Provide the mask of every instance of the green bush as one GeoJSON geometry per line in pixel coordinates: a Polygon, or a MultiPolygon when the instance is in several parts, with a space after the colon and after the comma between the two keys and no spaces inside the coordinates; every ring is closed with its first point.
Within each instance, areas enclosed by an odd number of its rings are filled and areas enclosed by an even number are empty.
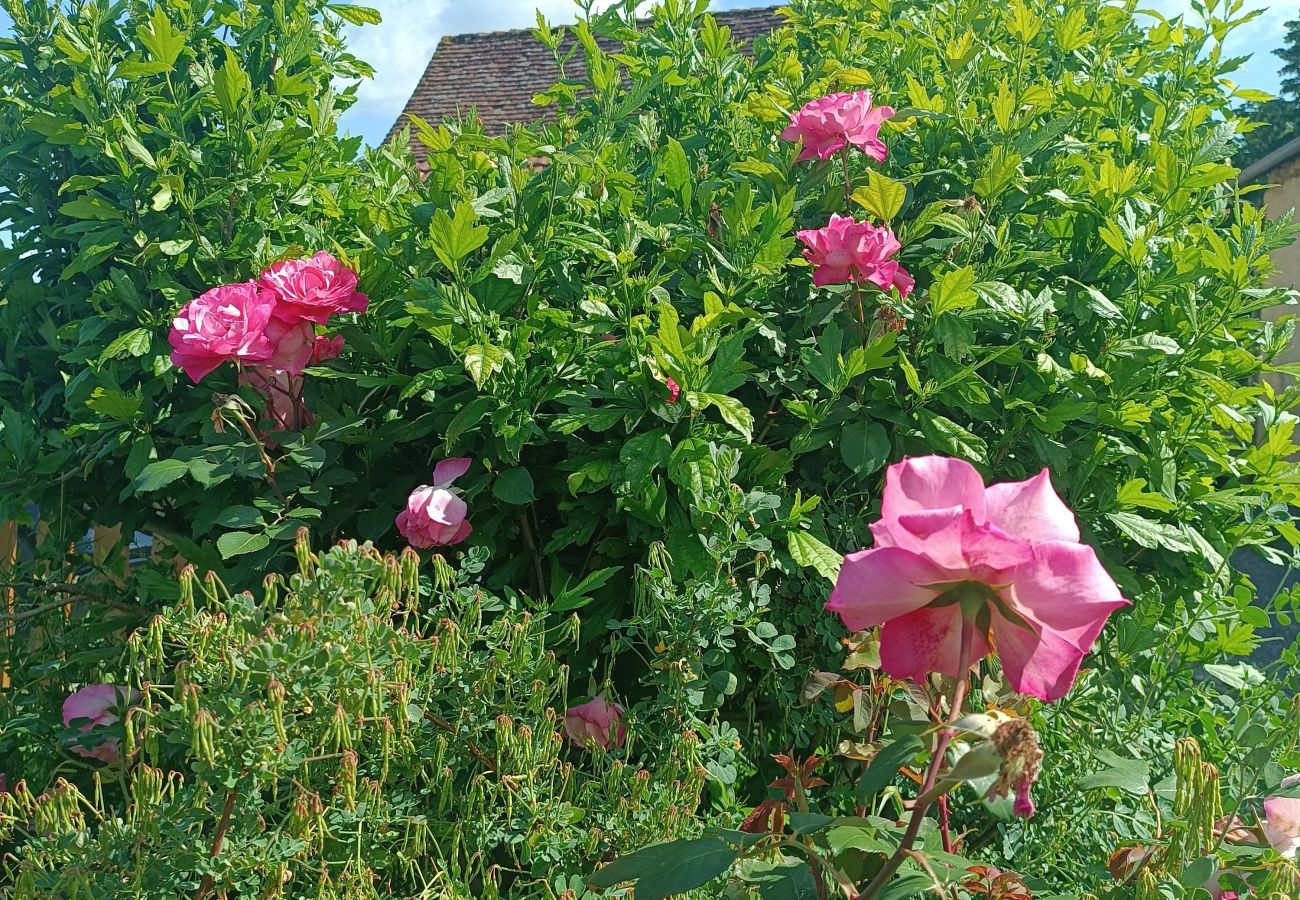
{"type": "MultiPolygon", "coordinates": [[[[9,3],[17,28],[3,60],[0,177],[15,226],[6,257],[0,482],[10,516],[34,501],[55,534],[36,553],[48,567],[93,523],[152,531],[187,560],[242,584],[288,565],[294,531],[306,522],[320,541],[349,536],[397,549],[392,517],[442,456],[474,458],[465,487],[484,589],[551,622],[577,611],[587,639],[551,638],[578,683],[608,681],[651,722],[667,716],[700,737],[711,821],[731,826],[764,796],[772,752],[846,749],[827,769],[826,810],[852,811],[861,745],[898,733],[887,682],[872,680],[848,699],[884,694],[848,720],[826,700],[799,704],[802,677],[838,665],[843,627],[820,609],[841,553],[867,545],[886,463],[932,451],[973,461],[991,481],[1025,478],[1045,466],[1134,608],[1113,618],[1077,689],[1061,703],[1033,710],[1047,756],[1037,819],[1005,824],[980,806],[955,814],[985,857],[1034,876],[1037,890],[1075,892],[1104,883],[1109,853],[1157,831],[1161,797],[1081,778],[1139,758],[1149,787],[1167,776],[1175,737],[1197,736],[1239,806],[1275,785],[1286,676],[1300,661],[1293,646],[1262,670],[1247,660],[1271,627],[1300,613],[1289,590],[1264,598],[1232,560],[1245,550],[1287,567],[1297,560],[1294,389],[1270,386],[1293,329],[1258,317],[1289,295],[1266,287],[1270,253],[1296,233],[1250,204],[1230,159],[1236,131],[1221,46],[1235,12],[1142,27],[1132,3],[795,0],[783,28],[746,55],[696,2],[666,0],[649,23],[636,23],[626,3],[576,26],[586,73],[547,92],[551,123],[487,136],[472,122],[413,123],[431,167],[419,180],[400,141],[357,159],[334,125],[351,94],[330,92],[330,80],[363,70],[337,43],[338,17],[367,18],[351,6],[299,3],[130,4],[111,17],[93,5],[56,17],[46,3],[9,3]],[[307,372],[316,424],[268,449],[229,421],[230,373],[193,387],[166,362],[167,316],[215,283],[247,279],[272,260],[325,246],[357,265],[372,308],[340,329],[350,348],[341,363],[307,372]],[[891,224],[918,289],[908,302],[813,287],[793,232],[822,225],[833,211],[891,224]],[[796,147],[776,139],[792,109],[833,90],[864,87],[899,110],[884,132],[889,160],[795,164],[796,147]],[[156,50],[158,33],[177,34],[180,50],[156,50]],[[619,54],[599,50],[597,37],[622,40],[619,54]]],[[[140,603],[139,620],[174,593],[148,568],[109,593],[140,603]]],[[[105,648],[82,665],[110,660],[115,637],[100,630],[70,642],[105,648]]],[[[1007,700],[991,662],[982,701],[1007,700]]],[[[72,662],[52,665],[66,687],[86,680],[72,662]]],[[[653,759],[671,752],[661,735],[642,736],[653,759]]],[[[28,643],[11,652],[30,667],[28,643]]]]}

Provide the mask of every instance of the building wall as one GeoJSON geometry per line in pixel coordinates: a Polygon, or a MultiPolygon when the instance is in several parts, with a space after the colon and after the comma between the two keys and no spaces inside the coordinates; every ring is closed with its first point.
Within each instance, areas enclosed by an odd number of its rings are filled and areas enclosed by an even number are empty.
{"type": "MultiPolygon", "coordinates": [[[[1271,216],[1276,216],[1294,209],[1300,216],[1300,155],[1271,172],[1262,180],[1271,185],[1263,194],[1263,201],[1271,216]]],[[[1278,268],[1270,282],[1275,286],[1300,288],[1300,242],[1275,250],[1271,257],[1278,268]]],[[[1264,312],[1264,318],[1274,321],[1285,315],[1294,316],[1300,315],[1300,306],[1278,306],[1264,312]]],[[[1300,333],[1282,360],[1288,362],[1300,362],[1300,333]]]]}

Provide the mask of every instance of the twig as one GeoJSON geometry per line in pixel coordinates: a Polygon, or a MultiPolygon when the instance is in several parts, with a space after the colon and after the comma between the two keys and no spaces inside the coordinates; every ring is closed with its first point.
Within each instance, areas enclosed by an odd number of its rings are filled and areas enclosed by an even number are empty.
{"type": "MultiPolygon", "coordinates": [[[[473,757],[490,772],[497,773],[495,762],[475,744],[472,739],[467,736],[462,739],[466,747],[473,757]]],[[[425,715],[426,719],[436,726],[459,738],[459,732],[452,724],[433,713],[426,711],[425,715]]]]}
{"type": "MultiPolygon", "coordinates": [[[[139,611],[139,607],[106,598],[78,585],[51,584],[51,585],[3,582],[0,587],[21,589],[40,594],[60,594],[81,597],[89,601],[124,611],[132,612],[139,611]]],[[[12,625],[37,617],[45,613],[66,607],[69,602],[66,598],[55,601],[13,614],[6,612],[0,613],[0,621],[4,621],[12,625]]]]}
{"type": "MultiPolygon", "coordinates": [[[[229,827],[234,807],[237,801],[239,790],[238,783],[228,791],[223,812],[216,831],[209,858],[214,859],[219,855],[224,839],[229,827]]],[[[202,880],[196,895],[196,900],[205,900],[215,888],[215,876],[209,873],[202,880]]]]}
{"type": "Polygon", "coordinates": [[[528,520],[527,513],[523,512],[520,518],[525,543],[532,556],[534,572],[537,584],[538,594],[538,601],[544,599],[546,593],[545,588],[545,579],[541,561],[541,557],[528,520]]]}

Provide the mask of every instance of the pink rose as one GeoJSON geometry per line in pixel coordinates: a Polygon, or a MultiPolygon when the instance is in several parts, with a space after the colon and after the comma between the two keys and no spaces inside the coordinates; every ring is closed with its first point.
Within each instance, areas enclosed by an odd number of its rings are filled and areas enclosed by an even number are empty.
{"type": "Polygon", "coordinates": [[[588,703],[570,708],[565,712],[565,729],[570,740],[577,746],[586,748],[592,745],[603,750],[623,748],[626,738],[626,729],[622,724],[622,710],[619,706],[608,703],[603,695],[599,695],[588,703]]]}
{"type": "Polygon", "coordinates": [[[472,461],[468,458],[445,459],[436,465],[433,475],[434,485],[421,485],[410,494],[406,508],[396,518],[397,527],[402,536],[414,547],[423,549],[459,544],[468,538],[472,531],[472,525],[466,520],[467,503],[451,489],[451,485],[469,469],[472,461]]]}
{"type": "Polygon", "coordinates": [[[994,644],[1009,682],[1016,691],[1050,701],[1064,696],[1074,684],[1080,666],[1112,611],[1128,604],[1090,546],[1083,544],[1073,514],[1053,491],[1047,470],[1028,480],[986,486],[972,465],[956,459],[930,456],[905,460],[888,469],[880,520],[871,526],[876,546],[847,556],[827,606],[854,632],[881,624],[881,665],[896,678],[922,680],[930,673],[963,676],[958,660],[965,629],[971,629],[970,663],[987,656],[994,644]]]}
{"type": "Polygon", "coordinates": [[[364,311],[368,305],[369,299],[357,290],[358,276],[328,252],[319,252],[309,258],[282,261],[268,268],[260,277],[261,286],[274,293],[278,300],[274,316],[290,323],[303,321],[325,324],[332,315],[364,311]]]}
{"type": "Polygon", "coordinates": [[[322,335],[315,338],[311,358],[312,365],[318,365],[324,362],[338,358],[342,354],[345,344],[343,336],[328,338],[322,335]]]}
{"type": "Polygon", "coordinates": [[[316,337],[313,325],[309,322],[304,321],[291,324],[281,319],[273,317],[266,327],[266,336],[273,346],[273,351],[270,357],[261,367],[295,376],[301,375],[304,369],[312,360],[315,351],[316,337]]]}
{"type": "Polygon", "coordinates": [[[680,387],[676,381],[670,377],[665,378],[665,384],[669,392],[669,394],[665,401],[667,404],[674,404],[678,402],[681,391],[680,387]]]}
{"type": "Polygon", "coordinates": [[[251,282],[216,287],[185,305],[174,318],[169,336],[172,364],[184,371],[196,383],[227,361],[246,363],[265,361],[271,356],[274,348],[265,331],[275,305],[275,296],[251,282]]]}
{"type": "MultiPolygon", "coordinates": [[[[81,733],[89,733],[92,729],[112,726],[119,721],[121,712],[135,699],[135,694],[127,688],[108,684],[93,684],[82,688],[69,696],[62,706],[62,719],[65,727],[77,727],[81,733]]],[[[120,758],[120,737],[112,735],[88,747],[75,740],[68,747],[74,754],[112,764],[120,758]]]]}
{"type": "MultiPolygon", "coordinates": [[[[272,431],[285,432],[299,432],[313,424],[316,418],[307,407],[302,397],[304,378],[269,366],[256,366],[240,373],[239,383],[253,388],[266,400],[266,419],[272,426],[272,431]]],[[[266,437],[265,442],[269,448],[279,447],[278,442],[266,437]]]]}
{"type": "MultiPolygon", "coordinates": [[[[1294,859],[1300,847],[1300,798],[1282,797],[1270,797],[1263,802],[1264,816],[1262,827],[1269,844],[1279,853],[1294,859]]],[[[1291,787],[1300,782],[1300,773],[1287,777],[1282,783],[1282,787],[1291,787]]]]}
{"type": "Polygon", "coordinates": [[[815,267],[813,282],[819,287],[831,284],[849,282],[871,282],[885,292],[892,287],[897,288],[901,297],[906,298],[914,288],[914,281],[894,258],[902,247],[891,229],[834,214],[825,228],[800,230],[796,235],[805,245],[804,258],[815,267]]]}
{"type": "Polygon", "coordinates": [[[887,146],[877,138],[883,122],[894,115],[894,110],[887,106],[873,107],[871,92],[862,90],[850,93],[837,93],[811,101],[791,117],[790,125],[781,133],[781,138],[790,141],[803,141],[803,148],[798,160],[827,159],[848,145],[855,146],[877,162],[883,162],[887,155],[887,146]]]}

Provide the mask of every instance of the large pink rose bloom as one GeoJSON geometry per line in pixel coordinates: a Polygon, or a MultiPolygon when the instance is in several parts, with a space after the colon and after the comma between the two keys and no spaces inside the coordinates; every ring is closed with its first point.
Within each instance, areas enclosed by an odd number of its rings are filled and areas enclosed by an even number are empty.
{"type": "MultiPolygon", "coordinates": [[[[1263,804],[1264,812],[1263,831],[1271,846],[1279,853],[1293,859],[1300,850],[1300,798],[1272,797],[1265,800],[1263,804]]],[[[1290,787],[1300,782],[1300,773],[1286,778],[1282,783],[1282,787],[1290,787]]]]}
{"type": "Polygon", "coordinates": [[[289,322],[304,321],[324,324],[332,315],[364,311],[368,305],[368,298],[357,290],[358,276],[328,252],[319,252],[310,258],[283,261],[272,266],[261,274],[260,283],[275,294],[279,300],[275,312],[276,317],[289,322]]]}
{"type": "Polygon", "coordinates": [[[267,360],[273,354],[274,346],[265,333],[276,303],[274,295],[260,288],[255,282],[218,286],[186,304],[174,318],[169,336],[172,364],[184,371],[196,383],[227,361],[249,363],[267,360]]]}
{"type": "Polygon", "coordinates": [[[1128,604],[1090,546],[1081,543],[1075,518],[1053,490],[1047,470],[1026,481],[985,486],[979,473],[966,461],[930,456],[903,460],[888,470],[880,520],[871,526],[876,546],[847,556],[826,608],[837,612],[852,632],[882,624],[881,659],[884,670],[895,677],[922,680],[931,672],[960,677],[963,631],[969,631],[969,664],[996,650],[1010,684],[1016,691],[1050,701],[1063,697],[1074,684],[1083,657],[1088,653],[1112,611],[1128,604]]]}
{"type": "Polygon", "coordinates": [[[406,508],[396,518],[397,527],[402,536],[414,547],[423,549],[460,544],[472,533],[472,525],[466,520],[467,504],[450,486],[469,469],[472,461],[468,458],[445,459],[435,466],[432,485],[421,485],[409,495],[406,508]]]}
{"type": "Polygon", "coordinates": [[[894,115],[894,110],[887,106],[873,107],[871,92],[863,90],[850,93],[837,93],[811,101],[791,117],[790,125],[781,133],[781,138],[790,141],[803,140],[803,149],[797,161],[816,159],[825,160],[849,145],[856,147],[877,162],[883,162],[887,155],[887,146],[877,137],[883,122],[894,115]]]}
{"type": "MultiPolygon", "coordinates": [[[[108,684],[93,684],[76,691],[65,700],[62,709],[62,719],[65,727],[78,727],[79,732],[86,733],[93,729],[115,725],[119,720],[119,715],[133,699],[133,692],[126,688],[108,684]]],[[[75,754],[111,764],[120,758],[120,737],[111,736],[92,746],[85,746],[75,741],[68,748],[75,754]]]]}
{"type": "Polygon", "coordinates": [[[819,287],[831,284],[849,282],[871,282],[884,291],[896,286],[902,299],[910,296],[915,282],[894,257],[902,247],[892,230],[886,227],[878,227],[869,222],[859,222],[850,217],[833,214],[825,228],[800,230],[796,235],[805,246],[804,256],[814,267],[813,283],[819,287]]]}
{"type": "Polygon", "coordinates": [[[575,745],[585,748],[592,745],[604,750],[623,747],[626,740],[626,729],[622,723],[622,709],[618,706],[607,702],[601,694],[588,703],[570,708],[565,714],[565,729],[568,736],[575,745]]]}

